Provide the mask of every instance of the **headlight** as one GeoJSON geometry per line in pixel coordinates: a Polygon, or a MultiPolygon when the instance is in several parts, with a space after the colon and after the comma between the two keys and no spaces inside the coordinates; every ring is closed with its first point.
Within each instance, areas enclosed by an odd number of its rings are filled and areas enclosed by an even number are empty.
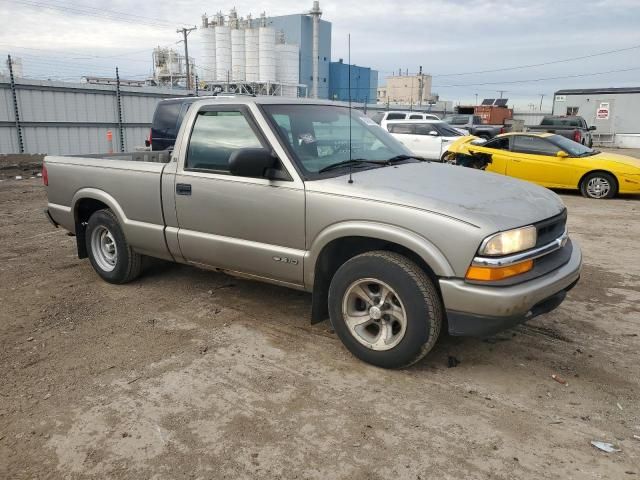
{"type": "Polygon", "coordinates": [[[480,248],[479,254],[489,256],[500,256],[527,250],[535,247],[537,239],[537,229],[533,226],[532,225],[498,233],[491,236],[484,240],[480,248]]]}

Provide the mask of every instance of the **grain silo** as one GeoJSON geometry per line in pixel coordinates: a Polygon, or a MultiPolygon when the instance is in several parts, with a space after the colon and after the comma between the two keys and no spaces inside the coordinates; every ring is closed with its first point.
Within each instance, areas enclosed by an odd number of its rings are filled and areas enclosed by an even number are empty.
{"type": "Polygon", "coordinates": [[[259,35],[259,81],[263,83],[275,83],[276,79],[275,39],[276,37],[274,28],[267,26],[266,17],[265,13],[263,13],[260,20],[259,35]]]}
{"type": "Polygon", "coordinates": [[[245,39],[244,21],[238,19],[235,9],[233,9],[230,16],[231,40],[231,79],[235,82],[244,82],[246,74],[245,39]]]}
{"type": "Polygon", "coordinates": [[[200,75],[200,79],[205,82],[212,82],[216,80],[216,48],[214,24],[210,24],[206,15],[203,15],[202,20],[202,25],[200,29],[200,37],[202,44],[202,48],[203,54],[199,63],[200,75]]]}
{"type": "Polygon", "coordinates": [[[285,44],[283,37],[275,46],[276,70],[276,81],[281,84],[281,96],[298,97],[299,69],[299,49],[298,45],[292,44],[285,44]]]}
{"type": "Polygon", "coordinates": [[[219,12],[216,17],[215,36],[216,58],[216,77],[217,81],[227,82],[230,78],[231,72],[231,42],[229,26],[225,25],[223,13],[219,12]]]}
{"type": "Polygon", "coordinates": [[[259,35],[258,30],[252,23],[251,15],[247,17],[247,27],[244,31],[245,39],[245,78],[247,82],[257,82],[260,80],[259,75],[259,35]]]}

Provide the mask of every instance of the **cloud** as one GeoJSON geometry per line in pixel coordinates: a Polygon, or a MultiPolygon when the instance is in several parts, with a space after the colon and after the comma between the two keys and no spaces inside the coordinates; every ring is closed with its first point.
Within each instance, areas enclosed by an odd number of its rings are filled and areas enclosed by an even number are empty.
{"type": "MultiPolygon", "coordinates": [[[[332,54],[334,59],[347,57],[347,34],[352,36],[352,62],[379,70],[382,77],[400,68],[416,71],[421,64],[425,71],[435,75],[433,83],[441,86],[439,92],[443,97],[455,100],[470,99],[483,90],[488,94],[500,86],[445,88],[449,84],[487,83],[604,71],[640,65],[640,49],[578,61],[520,70],[455,77],[438,79],[437,74],[475,71],[549,61],[640,44],[637,27],[640,23],[640,3],[636,0],[562,1],[554,0],[426,0],[340,0],[320,0],[324,19],[333,23],[332,54]]],[[[149,2],[112,1],[102,9],[90,0],[77,0],[72,4],[51,0],[47,3],[60,7],[53,10],[35,6],[35,0],[5,0],[0,6],[0,16],[11,19],[0,32],[0,52],[23,56],[26,71],[38,76],[75,77],[85,74],[109,74],[117,64],[125,75],[141,78],[151,71],[151,52],[154,46],[171,44],[181,50],[176,27],[182,22],[199,26],[201,13],[213,14],[216,7],[223,7],[226,14],[233,5],[243,17],[250,12],[256,17],[263,11],[272,16],[309,11],[312,1],[236,0],[227,4],[206,4],[190,0],[157,0],[149,2]]],[[[545,91],[548,95],[558,88],[596,86],[627,86],[637,84],[638,72],[624,74],[506,85],[510,96],[525,102],[545,91]]],[[[190,53],[197,59],[202,52],[198,34],[190,35],[190,53]]]]}

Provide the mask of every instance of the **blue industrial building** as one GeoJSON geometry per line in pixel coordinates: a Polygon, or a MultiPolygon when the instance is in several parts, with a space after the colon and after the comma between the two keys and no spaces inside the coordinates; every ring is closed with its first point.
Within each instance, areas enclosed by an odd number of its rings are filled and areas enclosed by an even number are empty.
{"type": "Polygon", "coordinates": [[[349,74],[351,78],[351,99],[353,102],[366,103],[375,103],[377,98],[378,76],[378,72],[367,67],[345,64],[341,58],[338,62],[331,62],[329,68],[329,98],[334,100],[345,101],[349,101],[349,74]]]}
{"type": "MultiPolygon", "coordinates": [[[[286,43],[299,45],[300,65],[300,71],[299,82],[308,86],[308,93],[310,93],[313,76],[312,71],[313,47],[312,42],[313,34],[312,17],[304,14],[293,14],[268,18],[268,24],[275,29],[284,33],[286,43]]],[[[318,70],[319,74],[318,93],[318,98],[329,98],[329,85],[330,79],[329,68],[331,52],[331,23],[320,19],[319,28],[319,61],[318,70]]]]}

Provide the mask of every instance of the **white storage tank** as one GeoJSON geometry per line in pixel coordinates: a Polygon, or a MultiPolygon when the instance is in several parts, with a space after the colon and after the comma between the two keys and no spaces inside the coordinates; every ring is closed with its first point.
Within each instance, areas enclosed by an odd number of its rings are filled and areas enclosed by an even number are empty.
{"type": "Polygon", "coordinates": [[[282,91],[282,96],[291,97],[298,97],[298,92],[297,85],[299,82],[299,49],[298,45],[290,44],[275,44],[276,64],[276,76],[277,82],[285,84],[281,87],[282,91]]]}
{"type": "Polygon", "coordinates": [[[203,52],[199,67],[200,71],[200,79],[206,82],[212,82],[216,80],[216,50],[215,31],[213,26],[203,26],[200,31],[200,36],[202,43],[202,50],[203,52]]]}
{"type": "Polygon", "coordinates": [[[216,56],[216,77],[217,81],[227,81],[231,76],[231,45],[230,30],[228,26],[224,24],[224,18],[222,14],[218,14],[217,26],[215,28],[216,56]]]}
{"type": "Polygon", "coordinates": [[[275,41],[276,37],[274,28],[264,26],[259,28],[259,82],[272,83],[276,81],[275,41]]]}
{"type": "Polygon", "coordinates": [[[245,78],[247,82],[260,82],[259,69],[259,33],[257,28],[249,28],[244,31],[245,39],[245,78]]]}
{"type": "Polygon", "coordinates": [[[231,76],[233,81],[245,82],[246,72],[245,67],[246,63],[245,52],[245,30],[236,28],[236,29],[231,30],[231,54],[232,72],[231,76]]]}

